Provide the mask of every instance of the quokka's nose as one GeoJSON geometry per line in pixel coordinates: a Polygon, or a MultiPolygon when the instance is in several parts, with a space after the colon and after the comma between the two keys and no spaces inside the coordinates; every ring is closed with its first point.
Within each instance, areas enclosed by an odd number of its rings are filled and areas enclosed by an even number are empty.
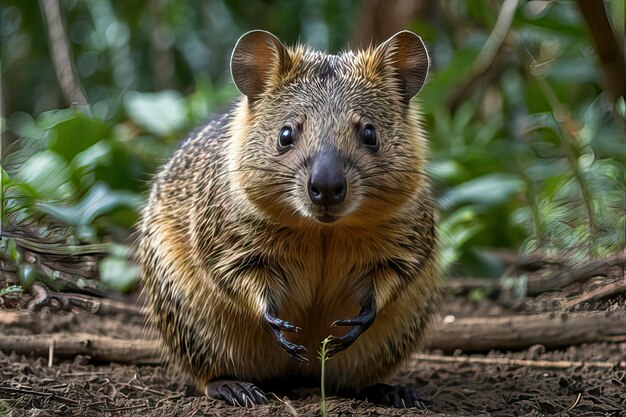
{"type": "Polygon", "coordinates": [[[327,207],[338,204],[344,201],[347,193],[347,185],[342,162],[333,152],[324,152],[317,157],[313,162],[311,171],[308,182],[308,193],[311,200],[314,204],[327,207]]]}

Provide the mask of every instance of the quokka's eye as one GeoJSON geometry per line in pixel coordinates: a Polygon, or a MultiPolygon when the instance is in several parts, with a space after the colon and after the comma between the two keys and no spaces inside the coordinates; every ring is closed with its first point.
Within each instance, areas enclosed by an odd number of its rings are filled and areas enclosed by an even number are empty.
{"type": "Polygon", "coordinates": [[[289,126],[283,126],[280,131],[278,138],[277,144],[277,148],[280,153],[284,152],[294,145],[294,134],[293,129],[289,126]]]}
{"type": "Polygon", "coordinates": [[[362,140],[364,145],[376,152],[379,148],[379,142],[374,128],[371,124],[367,124],[363,129],[362,134],[362,140]]]}

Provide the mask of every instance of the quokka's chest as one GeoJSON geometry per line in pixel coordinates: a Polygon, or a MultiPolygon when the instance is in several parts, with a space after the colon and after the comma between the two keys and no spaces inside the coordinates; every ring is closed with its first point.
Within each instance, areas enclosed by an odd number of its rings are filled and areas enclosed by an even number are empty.
{"type": "Polygon", "coordinates": [[[350,329],[345,327],[333,327],[332,323],[337,320],[345,319],[357,316],[366,294],[371,287],[368,281],[368,277],[362,273],[361,268],[346,262],[337,263],[332,265],[316,264],[307,262],[294,266],[287,274],[289,278],[278,303],[278,316],[303,329],[301,333],[287,335],[288,340],[303,345],[311,352],[317,352],[323,339],[330,335],[340,336],[350,329]]]}
{"type": "Polygon", "coordinates": [[[276,293],[276,307],[295,321],[311,323],[312,326],[328,332],[331,323],[336,320],[347,318],[351,315],[356,315],[364,301],[372,290],[371,274],[376,262],[370,257],[365,257],[364,250],[347,244],[341,245],[335,244],[331,245],[326,241],[317,241],[310,240],[305,250],[285,258],[280,262],[281,274],[284,281],[276,293]]]}

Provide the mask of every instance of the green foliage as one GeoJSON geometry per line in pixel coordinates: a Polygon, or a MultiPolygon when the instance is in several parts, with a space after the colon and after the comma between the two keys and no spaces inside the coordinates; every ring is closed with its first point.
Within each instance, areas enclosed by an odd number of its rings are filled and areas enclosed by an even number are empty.
{"type": "Polygon", "coordinates": [[[466,252],[471,249],[466,244],[481,231],[485,227],[482,223],[478,221],[477,216],[473,208],[469,207],[463,207],[452,212],[446,217],[442,219],[439,224],[439,231],[441,240],[440,265],[441,270],[448,271],[457,260],[461,258],[462,253],[466,252]]]}
{"type": "Polygon", "coordinates": [[[482,8],[485,2],[451,3],[445,8],[452,22],[464,27],[466,35],[460,43],[453,36],[458,32],[440,33],[435,46],[447,45],[446,51],[457,49],[438,62],[443,70],[435,71],[421,96],[431,131],[432,154],[430,172],[436,179],[442,206],[443,264],[448,267],[455,258],[463,263],[462,274],[500,275],[503,268],[479,248],[518,248],[524,253],[538,251],[554,254],[589,257],[608,255],[624,248],[625,201],[624,196],[624,154],[626,150],[619,114],[620,100],[614,111],[598,84],[599,74],[591,43],[580,14],[574,4],[541,2],[521,5],[515,13],[507,41],[510,51],[503,50],[494,60],[493,67],[502,67],[499,74],[488,69],[484,75],[495,80],[477,84],[453,112],[449,112],[444,104],[467,78],[472,64],[483,44],[484,32],[477,28],[467,29],[476,16],[492,21],[494,14],[482,8]]]}
{"type": "Polygon", "coordinates": [[[142,93],[134,91],[127,92],[124,97],[125,108],[130,118],[148,132],[160,136],[166,136],[175,132],[185,126],[187,119],[187,106],[185,100],[179,92],[171,90],[166,90],[155,93],[142,93]]]}
{"type": "Polygon", "coordinates": [[[139,274],[138,267],[135,265],[129,265],[125,257],[115,256],[107,256],[99,264],[100,278],[104,284],[121,291],[127,291],[132,288],[139,274]]]}
{"type": "MultiPolygon", "coordinates": [[[[138,213],[143,204],[142,190],[147,171],[154,168],[155,161],[142,159],[137,151],[125,143],[129,138],[122,135],[115,127],[71,109],[44,113],[35,121],[27,116],[13,119],[15,130],[22,133],[22,148],[7,157],[3,167],[4,183],[5,213],[9,222],[36,228],[38,223],[63,225],[66,243],[79,242],[86,244],[99,243],[116,236],[124,240],[133,224],[138,220],[138,213]],[[135,164],[117,166],[117,160],[131,161],[135,164]]],[[[129,263],[128,259],[111,257],[104,259],[100,268],[103,273],[103,282],[118,290],[128,290],[138,275],[136,268],[129,263]],[[118,274],[114,280],[112,274],[118,274]]],[[[36,275],[32,265],[18,261],[18,274],[25,289],[29,289],[36,275]]]]}
{"type": "Polygon", "coordinates": [[[23,290],[21,286],[14,285],[1,289],[0,290],[0,297],[2,297],[11,294],[15,294],[23,292],[23,290]]]}
{"type": "MultiPolygon", "coordinates": [[[[287,42],[299,41],[333,52],[347,45],[358,24],[363,2],[322,0],[257,2],[230,0],[211,2],[163,2],[61,1],[75,66],[90,106],[65,109],[49,54],[48,39],[37,2],[7,0],[0,11],[0,38],[5,51],[2,68],[6,91],[5,148],[3,166],[5,221],[36,224],[41,221],[64,226],[62,235],[71,245],[119,242],[126,246],[144,200],[150,175],[165,161],[184,134],[237,95],[228,73],[228,55],[238,36],[253,27],[271,30],[287,42]]],[[[439,201],[444,268],[457,264],[454,274],[499,276],[504,266],[488,252],[493,248],[593,256],[609,254],[625,246],[624,168],[626,159],[622,121],[626,114],[625,100],[611,103],[603,89],[593,46],[575,2],[531,2],[520,4],[512,16],[510,29],[491,61],[482,62],[500,11],[501,2],[458,0],[428,4],[425,15],[407,25],[424,37],[434,68],[418,100],[425,116],[431,151],[429,167],[439,201]]],[[[102,279],[117,289],[129,289],[137,272],[126,260],[129,256],[107,247],[108,254],[100,264],[102,279]]],[[[607,7],[622,16],[610,15],[616,28],[623,28],[623,7],[612,1],[607,7]]]]}

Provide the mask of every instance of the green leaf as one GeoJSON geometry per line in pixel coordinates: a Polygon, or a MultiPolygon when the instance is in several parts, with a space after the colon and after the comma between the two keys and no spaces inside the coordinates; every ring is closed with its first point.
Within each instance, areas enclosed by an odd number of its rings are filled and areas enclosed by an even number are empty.
{"type": "Polygon", "coordinates": [[[7,120],[7,128],[19,136],[41,140],[45,142],[46,130],[38,126],[30,114],[19,112],[14,112],[7,120]]]}
{"type": "Polygon", "coordinates": [[[116,290],[123,292],[129,291],[133,287],[139,276],[139,268],[135,265],[131,264],[126,258],[115,256],[108,256],[99,263],[99,272],[101,281],[106,285],[116,290]]]}
{"type": "Polygon", "coordinates": [[[456,210],[440,221],[439,230],[442,250],[440,256],[440,266],[444,272],[455,262],[459,259],[466,243],[484,229],[484,224],[476,217],[476,213],[469,207],[463,207],[456,210]]]}
{"type": "Polygon", "coordinates": [[[136,194],[125,191],[111,190],[105,183],[96,183],[80,202],[74,205],[66,205],[47,203],[41,203],[37,204],[37,208],[41,211],[54,217],[62,221],[66,224],[77,226],[85,226],[90,224],[97,217],[110,212],[121,206],[126,206],[134,209],[139,210],[143,203],[142,198],[136,194]]]}
{"type": "Polygon", "coordinates": [[[459,185],[448,191],[445,195],[444,200],[448,205],[453,206],[464,204],[473,204],[490,206],[494,206],[505,202],[514,194],[523,191],[524,183],[520,178],[512,174],[501,174],[497,173],[482,176],[459,185]]]}
{"type": "Polygon", "coordinates": [[[67,163],[61,156],[54,152],[50,151],[42,151],[34,155],[26,161],[16,174],[16,178],[32,187],[42,200],[61,200],[69,198],[75,193],[75,189],[70,180],[70,171],[67,163]]]}
{"type": "Polygon", "coordinates": [[[42,129],[47,130],[52,129],[61,123],[71,120],[75,117],[76,113],[72,108],[68,108],[66,109],[61,109],[51,110],[43,113],[38,117],[37,122],[37,126],[42,129]]]}
{"type": "Polygon", "coordinates": [[[17,276],[20,282],[20,286],[25,290],[28,291],[31,289],[32,285],[35,281],[36,277],[36,272],[34,266],[29,263],[23,262],[18,265],[17,276]]]}
{"type": "Polygon", "coordinates": [[[453,159],[442,159],[440,160],[433,160],[428,163],[427,169],[430,175],[435,178],[441,179],[449,183],[459,180],[468,174],[467,170],[463,166],[453,159]]]}
{"type": "Polygon", "coordinates": [[[70,165],[73,173],[78,180],[82,187],[86,188],[92,186],[95,181],[95,175],[86,175],[89,173],[93,172],[98,166],[107,165],[112,162],[112,152],[110,144],[106,140],[102,140],[75,156],[70,165]]]}
{"type": "Polygon", "coordinates": [[[186,123],[188,115],[188,110],[186,102],[179,92],[172,90],[166,90],[155,93],[142,93],[135,91],[130,91],[125,94],[124,99],[124,104],[127,112],[132,120],[150,132],[158,135],[165,136],[172,134],[183,127],[186,123]]]}
{"type": "Polygon", "coordinates": [[[465,101],[459,108],[454,115],[454,117],[452,120],[452,129],[454,133],[461,134],[466,131],[476,111],[476,107],[474,103],[470,101],[465,101]]]}
{"type": "Polygon", "coordinates": [[[108,138],[111,134],[111,127],[104,123],[98,120],[90,118],[82,114],[74,112],[72,117],[58,123],[50,130],[53,137],[50,148],[52,150],[63,156],[67,161],[71,161],[78,154],[84,151],[103,139],[108,138]]]}

